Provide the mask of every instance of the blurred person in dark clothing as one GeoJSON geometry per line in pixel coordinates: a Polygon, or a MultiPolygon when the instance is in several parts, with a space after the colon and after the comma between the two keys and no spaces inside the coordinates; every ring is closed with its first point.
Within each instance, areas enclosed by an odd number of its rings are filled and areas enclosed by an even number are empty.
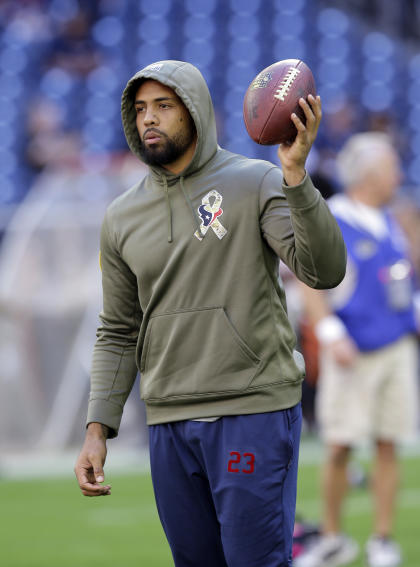
{"type": "Polygon", "coordinates": [[[50,54],[47,58],[48,67],[59,67],[75,75],[85,76],[98,66],[101,61],[101,55],[96,45],[91,36],[91,28],[92,22],[89,13],[83,9],[79,9],[75,15],[70,19],[60,24],[56,38],[50,43],[50,54]]]}

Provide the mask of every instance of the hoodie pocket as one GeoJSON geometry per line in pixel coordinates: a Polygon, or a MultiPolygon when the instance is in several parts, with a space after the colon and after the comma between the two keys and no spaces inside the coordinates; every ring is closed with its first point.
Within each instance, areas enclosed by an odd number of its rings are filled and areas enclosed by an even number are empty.
{"type": "Polygon", "coordinates": [[[247,388],[258,371],[261,361],[240,336],[232,324],[223,308],[219,307],[193,309],[157,315],[150,318],[145,337],[141,362],[141,387],[143,399],[150,401],[182,397],[216,396],[233,394],[247,388]]]}

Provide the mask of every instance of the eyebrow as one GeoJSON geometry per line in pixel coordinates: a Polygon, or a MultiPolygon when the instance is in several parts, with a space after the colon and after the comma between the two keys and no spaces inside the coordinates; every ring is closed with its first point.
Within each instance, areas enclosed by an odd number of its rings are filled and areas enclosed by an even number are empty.
{"type": "MultiPolygon", "coordinates": [[[[176,100],[175,97],[158,97],[160,98],[153,99],[152,103],[153,102],[170,101],[176,100]]],[[[143,104],[147,101],[140,100],[136,100],[134,104],[136,105],[143,104]]]]}

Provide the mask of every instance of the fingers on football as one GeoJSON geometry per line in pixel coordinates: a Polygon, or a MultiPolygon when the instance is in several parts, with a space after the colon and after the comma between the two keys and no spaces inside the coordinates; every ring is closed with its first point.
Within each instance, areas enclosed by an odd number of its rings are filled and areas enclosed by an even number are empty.
{"type": "Polygon", "coordinates": [[[309,126],[313,124],[319,124],[322,115],[321,106],[321,101],[319,95],[315,98],[312,94],[308,95],[308,101],[303,98],[299,99],[299,104],[303,111],[304,111],[306,123],[309,126]]]}
{"type": "Polygon", "coordinates": [[[305,99],[301,98],[299,102],[300,107],[303,109],[305,116],[306,126],[311,126],[315,121],[315,115],[312,109],[312,108],[305,99]]]}
{"type": "Polygon", "coordinates": [[[320,121],[322,117],[322,110],[321,99],[319,95],[315,97],[314,96],[310,94],[308,98],[310,104],[317,123],[319,124],[320,121]]]}
{"type": "Polygon", "coordinates": [[[305,115],[305,125],[294,112],[291,116],[292,121],[299,132],[306,132],[312,136],[315,135],[319,126],[322,114],[320,97],[318,95],[316,98],[311,95],[308,96],[309,103],[303,98],[299,99],[299,104],[303,110],[305,115]]]}
{"type": "Polygon", "coordinates": [[[298,114],[292,113],[291,118],[298,132],[304,132],[306,129],[305,125],[303,123],[297,115],[298,114]]]}

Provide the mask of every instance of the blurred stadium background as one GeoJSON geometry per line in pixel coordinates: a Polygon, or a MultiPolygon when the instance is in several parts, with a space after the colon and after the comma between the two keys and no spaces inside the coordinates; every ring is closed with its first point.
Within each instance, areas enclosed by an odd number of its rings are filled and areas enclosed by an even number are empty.
{"type": "MultiPolygon", "coordinates": [[[[145,174],[142,166],[128,155],[120,120],[120,95],[130,75],[150,62],[167,58],[186,59],[199,67],[208,81],[217,112],[220,142],[226,148],[250,156],[276,160],[275,148],[258,146],[247,136],[242,118],[242,102],[246,87],[259,70],[282,58],[302,58],[312,67],[325,112],[317,143],[310,155],[310,170],[326,193],[338,190],[334,167],[334,154],[351,132],[361,129],[388,130],[400,148],[405,175],[403,193],[416,210],[420,202],[420,4],[418,0],[137,0],[1,0],[0,5],[0,361],[0,451],[58,449],[78,444],[83,434],[91,350],[101,300],[98,265],[98,229],[107,203],[145,174]]],[[[122,438],[130,442],[145,443],[143,414],[135,395],[127,407],[122,438]]]]}
{"type": "MultiPolygon", "coordinates": [[[[120,119],[120,96],[129,77],[138,69],[154,61],[170,58],[187,60],[199,67],[209,84],[216,110],[220,145],[236,152],[277,162],[275,148],[257,146],[247,137],[242,118],[242,98],[251,79],[263,68],[280,59],[302,58],[313,70],[323,102],[324,117],[317,141],[310,155],[309,170],[326,196],[340,189],[335,172],[334,155],[353,131],[375,129],[389,132],[400,150],[405,175],[401,201],[414,251],[420,257],[420,0],[0,0],[0,479],[1,501],[10,529],[1,533],[11,550],[0,563],[6,567],[46,566],[59,564],[73,566],[115,565],[103,555],[136,539],[136,521],[155,526],[157,544],[151,535],[152,552],[141,557],[148,566],[169,564],[166,546],[159,556],[163,540],[150,495],[150,481],[143,478],[150,504],[133,513],[131,489],[139,491],[138,479],[129,479],[114,510],[102,501],[87,512],[87,504],[75,503],[76,486],[63,488],[60,481],[50,484],[13,484],[14,478],[71,474],[74,457],[82,442],[89,384],[90,359],[101,302],[98,245],[100,223],[109,202],[145,174],[145,168],[128,154],[120,119]],[[124,534],[103,546],[102,529],[117,523],[124,534]],[[82,536],[81,517],[89,530],[97,529],[91,542],[70,553],[82,536]],[[57,500],[68,512],[67,525],[56,524],[57,500]],[[29,548],[20,547],[21,533],[25,533],[29,548]],[[62,528],[73,536],[62,540],[62,528]],[[49,547],[50,533],[57,546],[49,547]]],[[[109,455],[109,466],[118,474],[147,469],[147,438],[143,409],[136,385],[126,407],[120,438],[109,455]]],[[[313,500],[315,465],[304,465],[320,452],[304,444],[302,454],[304,489],[301,510],[315,518],[319,510],[313,500]]],[[[408,460],[407,527],[400,527],[414,548],[417,543],[410,518],[420,503],[413,472],[420,459],[408,460]]],[[[365,528],[358,511],[351,521],[355,530],[365,528]]],[[[300,311],[292,290],[289,297],[291,314],[300,311]]],[[[134,558],[128,555],[117,564],[135,565],[134,558]]],[[[367,495],[361,510],[367,512],[367,495]]]]}

